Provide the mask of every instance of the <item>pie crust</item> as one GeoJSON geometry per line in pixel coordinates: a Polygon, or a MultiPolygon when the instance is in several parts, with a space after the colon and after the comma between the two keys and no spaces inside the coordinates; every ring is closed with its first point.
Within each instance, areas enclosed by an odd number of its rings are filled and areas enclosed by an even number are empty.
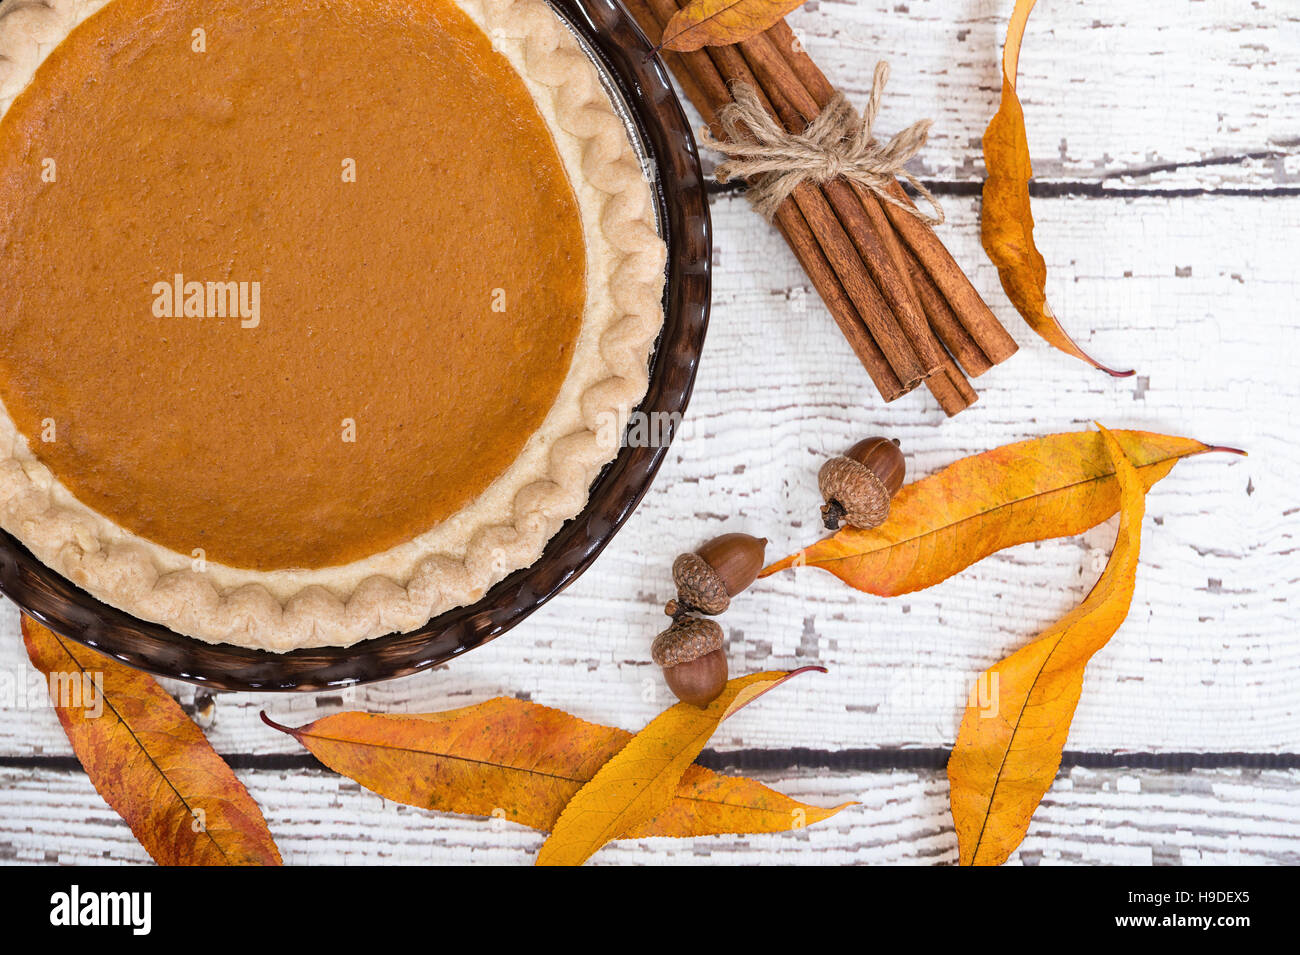
{"type": "MultiPolygon", "coordinates": [[[[470,504],[428,531],[394,547],[349,563],[315,569],[249,570],[195,559],[138,536],[81,502],[38,460],[4,408],[0,406],[0,526],[19,539],[41,561],[108,604],[198,639],[280,652],[303,647],[345,646],[384,634],[414,630],[444,611],[473,602],[505,575],[536,562],[550,538],[585,506],[591,482],[617,452],[626,416],[646,392],[649,355],[661,328],[665,247],[657,232],[649,183],[593,64],[544,0],[455,0],[521,76],[552,136],[577,200],[586,248],[586,305],[572,363],[549,413],[513,464],[470,504]]],[[[0,7],[0,116],[31,82],[41,62],[73,29],[105,5],[104,0],[47,0],[42,4],[10,3],[0,7]]]]}

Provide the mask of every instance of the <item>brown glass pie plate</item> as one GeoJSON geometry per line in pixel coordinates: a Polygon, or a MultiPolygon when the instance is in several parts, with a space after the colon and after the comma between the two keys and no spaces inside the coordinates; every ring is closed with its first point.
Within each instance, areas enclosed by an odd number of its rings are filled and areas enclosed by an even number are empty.
{"type": "MultiPolygon", "coordinates": [[[[666,453],[667,445],[624,448],[594,481],[586,508],[555,535],[538,561],[501,581],[475,604],[444,613],[415,631],[372,639],[347,648],[304,649],[281,654],[200,642],[102,603],[38,561],[10,535],[0,531],[0,590],[25,612],[57,632],[148,672],[229,690],[317,690],[398,677],[441,664],[506,632],[567,586],[589,566],[642,499],[666,453]]],[[[676,98],[666,71],[633,21],[614,0],[547,0],[575,32],[598,66],[629,126],[643,162],[648,163],[661,231],[668,248],[664,327],[652,358],[649,388],[639,410],[646,413],[683,413],[689,399],[707,326],[710,294],[710,227],[705,188],[689,123],[676,98]]]]}

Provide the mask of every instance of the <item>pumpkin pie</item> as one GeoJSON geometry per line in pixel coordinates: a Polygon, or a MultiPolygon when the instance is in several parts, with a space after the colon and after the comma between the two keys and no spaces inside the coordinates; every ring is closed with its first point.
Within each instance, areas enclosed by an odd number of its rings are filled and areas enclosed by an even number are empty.
{"type": "Polygon", "coordinates": [[[105,602],[198,639],[275,650],[340,645],[421,626],[440,612],[476,601],[495,581],[534,562],[560,526],[584,507],[592,480],[617,452],[620,425],[645,392],[649,356],[661,327],[664,260],[648,180],[596,68],[542,0],[49,0],[0,8],[0,522],[45,564],[105,602]]]}

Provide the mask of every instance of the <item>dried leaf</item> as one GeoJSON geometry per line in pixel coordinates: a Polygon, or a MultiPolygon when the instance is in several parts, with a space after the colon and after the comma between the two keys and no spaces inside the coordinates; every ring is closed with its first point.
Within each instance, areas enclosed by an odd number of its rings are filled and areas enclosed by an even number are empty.
{"type": "Polygon", "coordinates": [[[100,795],[127,822],[138,841],[160,865],[280,865],[281,858],[257,804],[198,728],[152,677],[57,635],[24,615],[21,630],[31,662],[48,678],[52,701],[73,749],[100,795]]]}
{"type": "Polygon", "coordinates": [[[1033,642],[984,672],[982,685],[996,705],[974,699],[966,710],[948,766],[952,811],[958,837],[960,861],[966,865],[998,865],[1005,861],[1023,839],[1034,811],[1055,778],[1080,694],[1086,665],[1120,627],[1128,613],[1133,596],[1145,499],[1143,482],[1115,438],[1103,429],[1102,437],[1113,460],[1121,490],[1120,523],[1116,544],[1099,580],[1083,602],[1033,642]]]}
{"type": "MultiPolygon", "coordinates": [[[[439,713],[412,715],[376,715],[352,712],[328,716],[296,730],[278,725],[262,714],[266,723],[291,735],[329,767],[390,800],[426,809],[499,818],[549,832],[567,803],[599,769],[631,740],[634,734],[582,720],[558,710],[510,698],[498,698],[476,705],[439,713]]],[[[838,811],[805,805],[748,779],[721,776],[694,764],[686,772],[669,807],[656,818],[627,833],[628,838],[784,831],[824,819],[838,811]]]]}
{"type": "Polygon", "coordinates": [[[727,834],[777,833],[800,829],[828,818],[854,803],[848,802],[832,808],[823,808],[805,804],[773,790],[752,779],[720,775],[704,767],[693,764],[686,769],[669,806],[652,819],[621,834],[619,839],[637,839],[649,837],[688,837],[727,834]]]}
{"type": "Polygon", "coordinates": [[[582,865],[598,848],[661,814],[671,804],[680,780],[713,734],[719,723],[759,696],[804,670],[787,673],[767,672],[730,680],[722,694],[706,708],[679,702],[651,722],[599,770],[566,805],[536,859],[538,865],[582,865]]]}
{"type": "Polygon", "coordinates": [[[676,12],[664,28],[660,48],[678,52],[691,52],[706,46],[720,46],[742,42],[770,28],[789,13],[802,5],[803,0],[692,0],[687,5],[676,12]]]}
{"type": "Polygon", "coordinates": [[[1046,265],[1033,240],[1034,226],[1028,184],[1033,176],[1023,113],[1016,90],[1019,54],[1027,20],[1037,0],[1016,0],[1004,49],[1001,105],[985,132],[983,140],[987,176],[983,189],[982,220],[982,242],[989,257],[997,267],[1004,291],[1030,326],[1052,346],[1118,378],[1133,375],[1133,371],[1120,372],[1104,366],[1084,352],[1064,330],[1045,298],[1046,265]]]}
{"type": "MultiPolygon", "coordinates": [[[[864,531],[849,527],[764,569],[763,576],[794,566],[813,566],[825,569],[857,589],[880,596],[896,596],[930,587],[998,550],[1027,542],[1078,534],[1110,518],[1119,507],[1119,486],[1104,442],[1098,433],[1089,431],[1051,435],[1006,446],[957,461],[943,471],[902,488],[891,504],[890,516],[882,526],[864,531]]],[[[1117,431],[1113,434],[1137,468],[1144,490],[1156,484],[1181,458],[1211,451],[1243,452],[1212,446],[1191,439],[1138,431],[1117,431]]]]}

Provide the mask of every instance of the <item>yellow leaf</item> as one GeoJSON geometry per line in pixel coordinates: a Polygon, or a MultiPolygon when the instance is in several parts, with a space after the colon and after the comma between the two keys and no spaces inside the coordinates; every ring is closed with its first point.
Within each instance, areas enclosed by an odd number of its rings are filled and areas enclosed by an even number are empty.
{"type": "Polygon", "coordinates": [[[1033,176],[1023,113],[1016,90],[1019,54],[1027,22],[1036,0],[1016,0],[1004,49],[1001,105],[988,127],[983,139],[987,176],[983,189],[981,225],[983,246],[996,267],[1006,294],[1030,326],[1052,346],[1118,378],[1134,374],[1130,371],[1119,372],[1103,365],[1084,352],[1064,330],[1045,298],[1046,265],[1033,240],[1034,226],[1028,184],[1033,176]]]}
{"type": "MultiPolygon", "coordinates": [[[[626,731],[585,721],[559,710],[511,698],[499,698],[449,711],[414,715],[387,715],[352,712],[327,716],[299,729],[281,726],[262,714],[268,724],[293,736],[325,765],[390,800],[431,810],[499,818],[549,832],[567,803],[634,735],[626,731]]],[[[839,811],[802,804],[749,779],[722,776],[694,764],[685,773],[666,811],[626,834],[630,838],[783,831],[820,821],[839,811]]]]}
{"type": "Polygon", "coordinates": [[[720,775],[693,763],[687,768],[668,807],[647,822],[632,828],[617,838],[636,839],[651,837],[686,837],[728,834],[774,833],[792,831],[827,819],[853,803],[849,802],[828,809],[801,803],[752,779],[720,775]]]}
{"type": "MultiPolygon", "coordinates": [[[[814,566],[828,571],[855,588],[881,596],[894,596],[930,587],[996,551],[1022,543],[1077,534],[1113,516],[1119,504],[1119,488],[1111,458],[1099,433],[1089,431],[1052,435],[1013,444],[957,461],[941,472],[902,488],[891,504],[889,519],[876,529],[847,528],[764,569],[763,576],[794,566],[814,566]]],[[[1184,438],[1137,431],[1117,431],[1114,435],[1137,468],[1143,488],[1150,489],[1183,457],[1214,451],[1241,452],[1184,438]]]]}
{"type": "Polygon", "coordinates": [[[1056,775],[1081,690],[1086,664],[1120,627],[1128,613],[1133,596],[1145,499],[1143,483],[1118,441],[1103,428],[1102,435],[1113,461],[1121,491],[1120,524],[1115,547],[1099,580],[1083,602],[1033,642],[984,672],[982,687],[987,689],[982,702],[975,693],[965,712],[948,766],[951,806],[958,837],[960,861],[965,865],[998,865],[1005,861],[1022,841],[1033,814],[1056,775]]]}
{"type": "Polygon", "coordinates": [[[691,52],[706,46],[720,46],[742,42],[772,27],[787,14],[801,6],[804,0],[692,0],[687,5],[675,13],[664,28],[660,48],[678,52],[691,52]]]}
{"type": "Polygon", "coordinates": [[[21,627],[31,662],[45,675],[58,716],[78,758],[98,792],[123,819],[155,861],[165,865],[280,865],[280,855],[257,805],[201,731],[152,677],[60,636],[23,615],[21,627]]]}
{"type": "Polygon", "coordinates": [[[810,667],[788,673],[766,672],[730,680],[722,694],[706,708],[684,703],[674,705],[652,721],[598,771],[567,804],[538,855],[537,865],[582,865],[598,848],[661,814],[670,805],[682,776],[701,751],[721,721],[769,690],[810,667]]]}

